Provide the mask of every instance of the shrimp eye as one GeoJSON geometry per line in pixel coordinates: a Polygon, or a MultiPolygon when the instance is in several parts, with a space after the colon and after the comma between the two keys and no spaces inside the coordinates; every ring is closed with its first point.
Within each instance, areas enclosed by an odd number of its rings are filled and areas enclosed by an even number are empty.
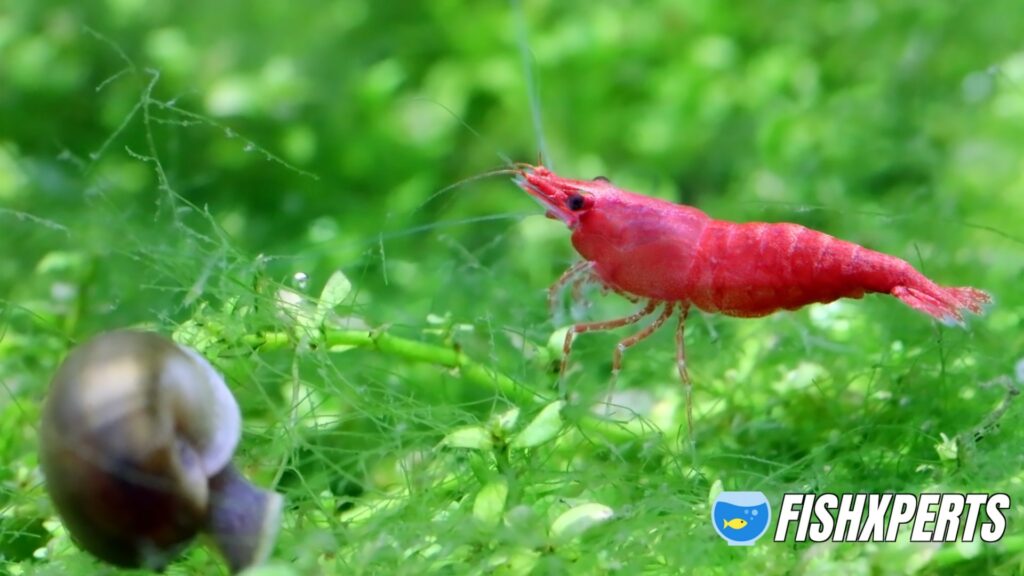
{"type": "Polygon", "coordinates": [[[581,210],[585,204],[585,199],[583,195],[578,193],[574,193],[568,197],[566,201],[566,205],[570,210],[575,211],[581,210]]]}
{"type": "Polygon", "coordinates": [[[595,181],[610,183],[610,181],[607,177],[603,176],[597,176],[592,179],[595,181]]]}

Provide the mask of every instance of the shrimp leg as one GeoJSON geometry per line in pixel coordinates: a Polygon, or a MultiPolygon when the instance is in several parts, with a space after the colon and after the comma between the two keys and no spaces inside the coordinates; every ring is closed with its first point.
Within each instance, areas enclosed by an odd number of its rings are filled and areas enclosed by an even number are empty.
{"type": "Polygon", "coordinates": [[[563,356],[559,373],[559,380],[560,386],[566,371],[573,342],[576,335],[588,332],[609,330],[634,324],[653,313],[660,302],[651,299],[642,309],[630,315],[616,319],[604,321],[577,324],[570,326],[566,333],[563,346],[563,356]]]}
{"type": "Polygon", "coordinates": [[[695,455],[695,436],[693,428],[692,399],[692,390],[693,386],[687,369],[684,338],[685,334],[685,323],[688,316],[690,304],[681,304],[680,311],[676,334],[677,367],[684,389],[686,405],[687,420],[689,439],[691,447],[691,452],[695,455]]]}
{"type": "Polygon", "coordinates": [[[612,371],[613,379],[617,377],[621,368],[623,356],[626,350],[642,341],[650,336],[662,326],[672,314],[675,307],[675,303],[669,302],[658,317],[649,325],[633,335],[621,340],[616,346],[613,356],[613,360],[612,371]]]}
{"type": "Polygon", "coordinates": [[[586,280],[586,276],[580,274],[591,268],[593,264],[585,259],[574,264],[564,271],[557,281],[548,288],[548,296],[549,308],[552,319],[557,316],[559,305],[559,297],[565,286],[571,282],[573,283],[574,297],[577,293],[577,286],[586,280]]]}
{"type": "Polygon", "coordinates": [[[638,303],[641,299],[640,297],[632,295],[627,292],[619,290],[612,290],[617,294],[632,303],[638,303]]]}
{"type": "Polygon", "coordinates": [[[663,326],[663,325],[673,313],[675,307],[675,303],[669,302],[653,322],[638,332],[619,341],[616,346],[613,353],[612,376],[609,382],[608,391],[606,395],[606,402],[610,404],[612,400],[614,391],[621,368],[624,354],[626,350],[646,339],[663,326]]]}
{"type": "Polygon", "coordinates": [[[592,270],[585,273],[579,274],[573,281],[571,287],[570,316],[575,319],[576,312],[581,305],[584,310],[590,307],[590,303],[584,292],[584,287],[590,282],[594,281],[592,270]]]}

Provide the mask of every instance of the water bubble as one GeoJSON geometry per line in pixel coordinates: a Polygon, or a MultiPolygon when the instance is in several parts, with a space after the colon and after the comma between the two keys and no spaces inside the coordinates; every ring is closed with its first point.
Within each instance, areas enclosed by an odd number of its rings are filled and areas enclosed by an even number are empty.
{"type": "Polygon", "coordinates": [[[295,273],[292,278],[294,285],[298,288],[303,290],[307,287],[309,278],[307,274],[301,271],[295,273]]]}
{"type": "Polygon", "coordinates": [[[758,514],[758,510],[755,509],[751,511],[751,515],[753,516],[757,516],[758,514]]]}

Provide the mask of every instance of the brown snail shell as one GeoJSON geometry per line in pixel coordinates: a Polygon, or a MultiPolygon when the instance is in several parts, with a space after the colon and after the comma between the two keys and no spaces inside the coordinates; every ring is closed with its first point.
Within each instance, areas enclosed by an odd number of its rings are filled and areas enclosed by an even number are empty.
{"type": "Polygon", "coordinates": [[[151,332],[117,331],[100,335],[71,351],[55,376],[42,414],[40,462],[48,491],[61,518],[74,540],[84,549],[112,564],[128,567],[144,567],[159,570],[181,553],[199,532],[209,533],[234,572],[264,560],[276,536],[282,503],[281,495],[251,486],[229,463],[241,436],[241,413],[236,401],[218,372],[196,352],[151,332]]]}

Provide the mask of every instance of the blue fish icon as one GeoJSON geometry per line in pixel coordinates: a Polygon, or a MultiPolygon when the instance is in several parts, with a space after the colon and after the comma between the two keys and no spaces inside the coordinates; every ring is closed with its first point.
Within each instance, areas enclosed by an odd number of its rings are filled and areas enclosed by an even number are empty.
{"type": "Polygon", "coordinates": [[[762,492],[748,491],[741,491],[731,492],[725,491],[720,493],[712,504],[711,519],[717,533],[730,545],[748,546],[754,544],[764,533],[767,529],[771,519],[771,510],[767,499],[762,492]]]}

